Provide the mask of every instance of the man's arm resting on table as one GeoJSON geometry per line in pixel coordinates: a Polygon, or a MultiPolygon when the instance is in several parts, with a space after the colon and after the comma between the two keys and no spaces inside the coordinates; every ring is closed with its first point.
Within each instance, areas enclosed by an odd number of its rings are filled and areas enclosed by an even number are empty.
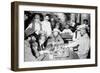
{"type": "Polygon", "coordinates": [[[77,41],[66,45],[65,46],[67,49],[69,46],[70,50],[73,50],[73,47],[75,47],[79,45],[79,43],[77,41]]]}

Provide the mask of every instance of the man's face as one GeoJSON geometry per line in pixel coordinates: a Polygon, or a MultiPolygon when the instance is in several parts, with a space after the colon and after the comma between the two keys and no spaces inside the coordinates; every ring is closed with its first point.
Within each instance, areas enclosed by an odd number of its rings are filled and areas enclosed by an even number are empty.
{"type": "Polygon", "coordinates": [[[51,18],[51,21],[54,21],[54,18],[51,18]]]}
{"type": "Polygon", "coordinates": [[[28,16],[26,15],[24,15],[24,20],[27,20],[28,18],[28,16]]]}
{"type": "Polygon", "coordinates": [[[35,15],[35,20],[37,23],[40,19],[40,16],[39,15],[35,15]]]}
{"type": "Polygon", "coordinates": [[[88,24],[88,22],[86,21],[82,22],[85,24],[88,24]]]}
{"type": "Polygon", "coordinates": [[[42,35],[41,38],[41,40],[45,40],[45,36],[42,35]]]}
{"type": "Polygon", "coordinates": [[[56,37],[58,34],[58,32],[56,31],[52,33],[54,34],[53,35],[56,37]]]}
{"type": "Polygon", "coordinates": [[[49,16],[45,16],[45,20],[49,20],[49,16]]]}
{"type": "Polygon", "coordinates": [[[69,25],[66,25],[65,28],[68,29],[69,27],[69,25]]]}
{"type": "Polygon", "coordinates": [[[41,35],[40,40],[39,40],[42,45],[45,41],[46,39],[47,38],[43,35],[41,35]]]}

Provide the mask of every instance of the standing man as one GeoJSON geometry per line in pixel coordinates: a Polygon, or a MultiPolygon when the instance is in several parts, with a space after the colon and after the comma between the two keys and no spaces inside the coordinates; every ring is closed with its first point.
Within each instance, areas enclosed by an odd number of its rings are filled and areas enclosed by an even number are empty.
{"type": "Polygon", "coordinates": [[[41,30],[41,26],[40,15],[38,14],[37,13],[29,25],[26,29],[25,32],[27,35],[27,36],[33,33],[37,34],[35,35],[39,35],[39,34],[41,30]]]}
{"type": "Polygon", "coordinates": [[[48,37],[51,35],[52,31],[51,27],[51,23],[49,21],[49,16],[47,15],[44,16],[44,21],[42,21],[41,25],[42,23],[42,30],[46,35],[48,37]]]}

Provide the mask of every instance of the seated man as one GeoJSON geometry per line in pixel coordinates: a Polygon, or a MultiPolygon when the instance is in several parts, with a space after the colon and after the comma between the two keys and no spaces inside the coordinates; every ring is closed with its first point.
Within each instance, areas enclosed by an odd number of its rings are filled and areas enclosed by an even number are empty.
{"type": "Polygon", "coordinates": [[[25,57],[24,61],[42,61],[46,55],[45,54],[41,55],[40,54],[38,50],[38,44],[34,41],[36,40],[34,36],[30,36],[32,37],[27,37],[29,38],[24,41],[24,46],[25,52],[24,50],[25,57]]]}
{"type": "Polygon", "coordinates": [[[48,39],[47,45],[52,44],[52,45],[59,44],[64,44],[64,42],[59,33],[60,33],[58,29],[54,29],[53,32],[52,37],[51,35],[50,39],[48,39]]]}
{"type": "MultiPolygon", "coordinates": [[[[86,27],[84,28],[88,29],[88,26],[85,24],[81,24],[83,25],[78,25],[77,28],[73,34],[73,41],[77,40],[78,39],[81,37],[80,30],[82,27],[86,27]]],[[[87,31],[86,30],[86,32],[87,32],[87,31]]]]}
{"type": "Polygon", "coordinates": [[[39,51],[44,50],[45,50],[45,46],[46,47],[45,45],[47,44],[45,43],[47,38],[45,33],[43,32],[41,32],[39,39],[39,51]]]}
{"type": "Polygon", "coordinates": [[[86,32],[86,26],[82,26],[78,29],[80,30],[80,34],[81,36],[76,40],[72,43],[71,42],[68,46],[67,44],[66,47],[70,47],[70,50],[74,51],[73,50],[73,47],[78,46],[77,50],[76,54],[77,53],[80,59],[86,59],[89,51],[90,45],[90,40],[88,34],[86,32]],[[72,49],[71,49],[71,48],[72,48],[72,49]]]}

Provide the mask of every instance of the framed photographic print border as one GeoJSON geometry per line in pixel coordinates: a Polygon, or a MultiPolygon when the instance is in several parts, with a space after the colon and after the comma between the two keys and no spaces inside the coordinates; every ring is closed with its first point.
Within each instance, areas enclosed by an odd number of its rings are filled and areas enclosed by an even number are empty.
{"type": "Polygon", "coordinates": [[[53,69],[68,68],[84,67],[88,67],[97,66],[97,7],[95,6],[89,6],[75,5],[61,4],[56,4],[44,3],[40,3],[26,2],[22,2],[14,1],[16,2],[12,2],[11,5],[11,70],[16,71],[20,71],[35,70],[42,70],[53,69]],[[17,7],[21,5],[36,6],[41,6],[54,7],[58,7],[67,8],[65,7],[72,8],[77,8],[90,9],[94,9],[95,11],[95,64],[91,64],[77,65],[71,65],[57,66],[43,67],[28,68],[21,68],[17,67],[19,66],[19,61],[18,63],[19,57],[18,55],[19,51],[18,47],[19,49],[18,45],[19,46],[18,44],[19,40],[19,36],[18,38],[19,34],[19,25],[18,21],[19,23],[18,17],[19,19],[19,12],[18,14],[19,10],[19,7],[17,7]]]}

